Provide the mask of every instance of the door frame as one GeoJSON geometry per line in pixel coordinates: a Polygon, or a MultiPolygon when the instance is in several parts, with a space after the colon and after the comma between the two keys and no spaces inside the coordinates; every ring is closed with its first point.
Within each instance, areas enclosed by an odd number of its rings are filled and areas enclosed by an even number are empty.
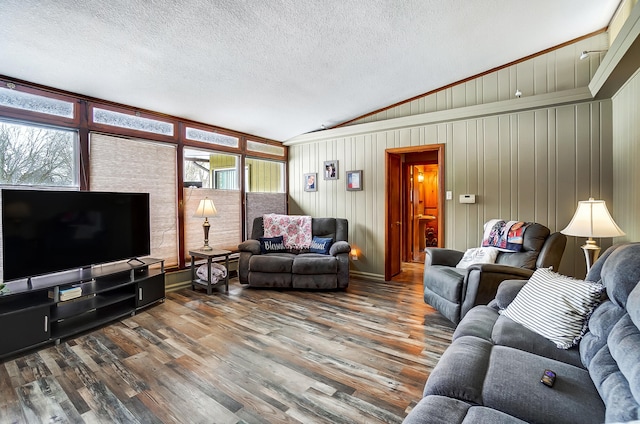
{"type": "MultiPolygon", "coordinates": [[[[390,178],[403,178],[401,165],[399,175],[390,175],[390,155],[396,155],[401,156],[405,154],[418,153],[433,151],[437,151],[438,167],[438,208],[437,221],[439,236],[439,240],[443,241],[445,229],[444,224],[444,203],[445,199],[444,172],[444,159],[445,144],[430,144],[428,145],[385,149],[385,251],[384,255],[385,265],[385,281],[391,280],[393,267],[391,249],[390,249],[392,237],[403,237],[404,231],[400,235],[396,234],[392,234],[390,218],[391,214],[391,208],[400,208],[395,210],[402,218],[402,228],[407,228],[407,224],[405,215],[402,210],[403,206],[402,194],[404,190],[400,190],[401,199],[391,198],[393,194],[389,189],[390,178]]],[[[402,182],[403,187],[406,182],[402,182]]],[[[399,265],[396,269],[400,269],[399,265]]]]}

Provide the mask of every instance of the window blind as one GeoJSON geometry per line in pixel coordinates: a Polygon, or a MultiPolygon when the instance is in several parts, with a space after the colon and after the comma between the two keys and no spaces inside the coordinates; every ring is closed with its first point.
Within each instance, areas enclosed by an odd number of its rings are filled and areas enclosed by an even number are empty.
{"type": "Polygon", "coordinates": [[[177,231],[177,180],[176,173],[177,150],[175,145],[143,140],[136,140],[95,133],[91,133],[90,138],[90,191],[141,192],[150,193],[151,256],[165,260],[165,266],[174,266],[178,264],[177,231]]]}

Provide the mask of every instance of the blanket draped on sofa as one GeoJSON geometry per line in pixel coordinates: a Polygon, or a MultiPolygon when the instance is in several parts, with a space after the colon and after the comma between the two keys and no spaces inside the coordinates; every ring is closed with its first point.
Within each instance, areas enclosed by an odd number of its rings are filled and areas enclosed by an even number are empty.
{"type": "Polygon", "coordinates": [[[263,214],[264,237],[273,237],[282,236],[286,249],[308,249],[312,241],[312,221],[310,216],[278,215],[280,214],[263,214]]]}

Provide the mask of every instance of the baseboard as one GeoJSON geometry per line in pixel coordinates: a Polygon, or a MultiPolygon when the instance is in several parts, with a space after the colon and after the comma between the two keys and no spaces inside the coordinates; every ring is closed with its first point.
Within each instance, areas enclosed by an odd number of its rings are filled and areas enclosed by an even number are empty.
{"type": "Polygon", "coordinates": [[[374,281],[385,282],[384,275],[379,274],[369,273],[357,271],[350,271],[350,278],[355,278],[363,280],[372,280],[374,281]]]}

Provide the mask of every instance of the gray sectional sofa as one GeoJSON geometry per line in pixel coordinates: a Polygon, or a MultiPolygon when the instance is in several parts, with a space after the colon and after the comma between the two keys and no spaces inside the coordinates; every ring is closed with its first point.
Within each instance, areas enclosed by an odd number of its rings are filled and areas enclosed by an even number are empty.
{"type": "Polygon", "coordinates": [[[293,251],[273,253],[263,253],[260,246],[260,239],[264,233],[262,216],[254,219],[251,238],[238,245],[240,253],[238,268],[239,282],[254,287],[313,289],[343,289],[347,287],[349,282],[349,255],[351,248],[348,242],[348,220],[339,218],[312,218],[312,236],[316,237],[329,238],[333,240],[328,254],[312,253],[305,251],[293,251]]]}
{"type": "Polygon", "coordinates": [[[607,250],[591,269],[587,277],[588,281],[600,281],[606,289],[606,298],[593,312],[588,322],[588,330],[576,348],[560,349],[547,339],[497,312],[511,304],[527,282],[511,280],[501,284],[495,299],[489,305],[472,308],[456,328],[452,342],[428,378],[423,397],[405,419],[404,424],[431,423],[583,423],[626,422],[640,420],[640,242],[615,245],[607,250]],[[558,374],[553,388],[540,384],[541,376],[547,368],[558,374]]]}

